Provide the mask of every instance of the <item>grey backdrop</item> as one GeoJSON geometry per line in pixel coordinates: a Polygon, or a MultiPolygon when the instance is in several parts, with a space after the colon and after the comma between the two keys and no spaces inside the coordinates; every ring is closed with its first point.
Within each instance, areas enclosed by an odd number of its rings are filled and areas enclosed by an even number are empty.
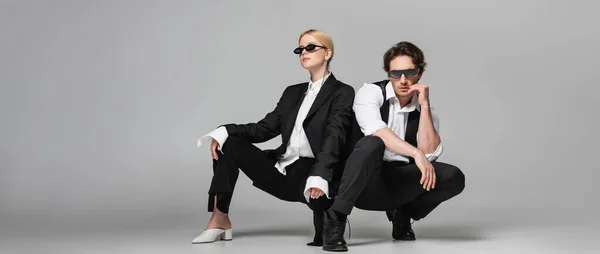
{"type": "MultiPolygon", "coordinates": [[[[208,147],[196,148],[196,139],[224,122],[255,122],[271,110],[285,87],[309,79],[293,52],[300,32],[314,27],[332,35],[336,48],[331,70],[338,78],[358,89],[363,83],[385,78],[380,61],[385,50],[396,42],[408,39],[424,49],[429,66],[421,82],[431,86],[431,100],[439,115],[445,151],[440,160],[457,165],[466,173],[467,187],[463,193],[434,212],[430,220],[496,226],[536,223],[546,225],[599,225],[593,216],[600,212],[596,195],[598,137],[594,132],[600,127],[595,103],[599,90],[597,64],[600,40],[596,3],[577,1],[389,1],[33,1],[0,0],[0,151],[0,248],[17,238],[105,230],[136,232],[156,224],[165,227],[175,224],[187,231],[180,240],[185,244],[206,225],[206,194],[212,171],[208,147]]],[[[311,220],[304,205],[283,203],[253,188],[246,176],[242,176],[231,208],[234,225],[257,226],[249,222],[270,221],[282,214],[297,214],[297,226],[311,220]],[[274,211],[261,208],[276,205],[274,211]]],[[[384,215],[357,210],[350,218],[360,224],[375,215],[378,225],[387,225],[384,215]]],[[[259,147],[273,147],[279,144],[279,137],[259,147]]]]}

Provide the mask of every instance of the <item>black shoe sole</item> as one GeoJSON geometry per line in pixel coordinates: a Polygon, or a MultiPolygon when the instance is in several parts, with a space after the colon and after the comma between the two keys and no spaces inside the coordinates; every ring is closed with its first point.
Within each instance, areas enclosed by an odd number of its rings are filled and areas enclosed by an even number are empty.
{"type": "Polygon", "coordinates": [[[394,235],[392,235],[392,236],[394,240],[407,241],[415,241],[416,239],[417,238],[413,235],[407,236],[408,235],[403,235],[399,237],[394,237],[394,235]]]}
{"type": "Polygon", "coordinates": [[[314,242],[307,243],[307,246],[314,246],[319,247],[323,246],[323,245],[322,241],[321,243],[315,242],[314,242]]]}
{"type": "Polygon", "coordinates": [[[348,250],[347,246],[323,246],[322,250],[323,249],[325,251],[340,252],[344,252],[348,251],[348,250]]]}
{"type": "Polygon", "coordinates": [[[405,241],[414,241],[417,239],[415,238],[394,238],[394,240],[405,241]]]}

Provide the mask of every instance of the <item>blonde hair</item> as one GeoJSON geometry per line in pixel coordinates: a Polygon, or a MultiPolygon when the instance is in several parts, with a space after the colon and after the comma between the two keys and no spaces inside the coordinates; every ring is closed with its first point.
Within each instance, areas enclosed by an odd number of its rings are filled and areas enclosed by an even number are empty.
{"type": "Polygon", "coordinates": [[[326,49],[331,50],[331,54],[329,59],[327,61],[327,67],[329,67],[331,61],[332,61],[334,54],[334,45],[332,40],[330,36],[323,32],[319,30],[315,29],[309,29],[301,34],[299,37],[298,41],[299,43],[301,39],[304,35],[309,34],[317,39],[326,49]]]}

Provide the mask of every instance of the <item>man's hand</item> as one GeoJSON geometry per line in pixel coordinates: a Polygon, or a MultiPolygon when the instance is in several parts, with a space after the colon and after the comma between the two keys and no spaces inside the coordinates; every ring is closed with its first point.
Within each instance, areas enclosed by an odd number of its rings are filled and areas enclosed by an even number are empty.
{"type": "Polygon", "coordinates": [[[313,199],[317,199],[321,197],[324,193],[323,191],[317,188],[309,188],[309,196],[313,199]]]}
{"type": "Polygon", "coordinates": [[[431,189],[435,188],[436,177],[433,165],[430,162],[422,152],[420,152],[414,159],[416,164],[420,170],[422,174],[422,177],[420,181],[420,184],[422,184],[424,189],[428,191],[431,189]]]}
{"type": "Polygon", "coordinates": [[[429,107],[429,86],[421,84],[415,84],[411,86],[410,86],[408,91],[411,92],[416,92],[418,95],[418,103],[419,103],[421,107],[429,107]]]}
{"type": "Polygon", "coordinates": [[[217,148],[218,150],[220,147],[219,143],[214,139],[213,138],[211,144],[210,149],[212,157],[214,160],[218,160],[217,148]]]}

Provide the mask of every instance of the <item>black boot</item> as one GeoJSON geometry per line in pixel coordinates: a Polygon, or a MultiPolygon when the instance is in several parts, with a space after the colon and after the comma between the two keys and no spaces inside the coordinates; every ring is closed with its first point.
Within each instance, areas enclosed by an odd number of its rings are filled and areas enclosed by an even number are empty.
{"type": "Polygon", "coordinates": [[[324,211],[321,209],[316,209],[314,210],[313,211],[313,226],[314,224],[315,233],[313,241],[309,243],[306,244],[309,246],[323,246],[323,223],[324,211]]]}
{"type": "Polygon", "coordinates": [[[329,209],[324,212],[323,227],[323,250],[328,251],[348,251],[344,237],[346,218],[347,216],[341,213],[337,212],[332,209],[329,209]]]}
{"type": "Polygon", "coordinates": [[[392,235],[393,239],[398,240],[411,241],[416,240],[415,234],[411,227],[410,218],[404,210],[400,208],[398,209],[390,210],[386,211],[388,218],[392,221],[393,227],[392,235]]]}

